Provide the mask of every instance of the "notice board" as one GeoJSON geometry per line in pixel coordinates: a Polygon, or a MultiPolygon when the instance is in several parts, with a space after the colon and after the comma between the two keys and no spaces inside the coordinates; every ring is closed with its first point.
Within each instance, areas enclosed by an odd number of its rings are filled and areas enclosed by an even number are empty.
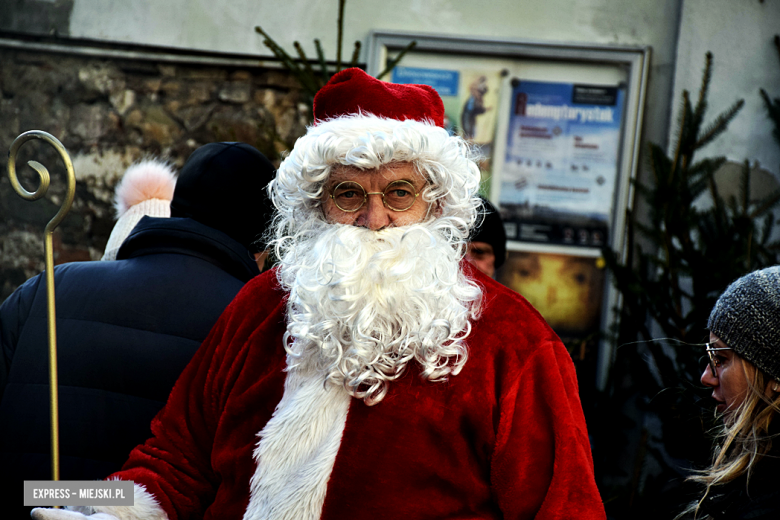
{"type": "Polygon", "coordinates": [[[650,57],[649,47],[594,45],[374,31],[369,39],[368,72],[376,77],[412,40],[417,44],[384,79],[396,83],[424,83],[436,89],[444,101],[446,128],[472,142],[482,152],[482,193],[499,209],[508,238],[508,259],[495,278],[529,299],[566,343],[582,377],[591,377],[597,388],[604,388],[616,347],[600,332],[609,330],[622,303],[602,260],[602,248],[609,248],[626,258],[626,214],[633,200],[631,180],[636,177],[642,119],[650,57]]]}

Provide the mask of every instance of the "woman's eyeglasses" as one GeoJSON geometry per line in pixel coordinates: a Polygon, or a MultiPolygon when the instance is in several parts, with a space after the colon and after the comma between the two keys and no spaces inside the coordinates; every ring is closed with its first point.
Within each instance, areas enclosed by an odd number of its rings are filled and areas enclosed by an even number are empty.
{"type": "Polygon", "coordinates": [[[713,377],[718,378],[717,369],[722,366],[723,362],[723,357],[716,354],[716,352],[720,351],[729,350],[733,350],[728,347],[713,347],[714,343],[707,343],[705,348],[708,358],[708,363],[712,373],[713,377]]]}
{"type": "Polygon", "coordinates": [[[366,192],[362,185],[353,181],[347,181],[337,184],[331,191],[330,195],[337,208],[345,212],[356,212],[364,206],[369,195],[381,195],[385,206],[396,212],[406,211],[413,206],[419,193],[411,182],[404,180],[397,180],[392,182],[381,192],[366,192]]]}

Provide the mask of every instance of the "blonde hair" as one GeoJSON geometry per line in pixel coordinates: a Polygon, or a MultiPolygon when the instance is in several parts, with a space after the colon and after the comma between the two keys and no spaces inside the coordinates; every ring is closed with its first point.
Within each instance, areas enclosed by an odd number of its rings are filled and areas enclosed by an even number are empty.
{"type": "Polygon", "coordinates": [[[715,487],[729,483],[745,474],[748,483],[756,465],[772,448],[776,435],[770,433],[770,427],[780,410],[780,394],[766,396],[766,391],[773,378],[737,354],[734,359],[739,360],[743,368],[748,386],[746,398],[734,411],[725,417],[723,426],[717,435],[712,464],[707,468],[691,476],[687,479],[707,486],[700,500],[691,504],[677,519],[693,511],[695,519],[704,520],[711,517],[698,517],[699,508],[715,487]]]}

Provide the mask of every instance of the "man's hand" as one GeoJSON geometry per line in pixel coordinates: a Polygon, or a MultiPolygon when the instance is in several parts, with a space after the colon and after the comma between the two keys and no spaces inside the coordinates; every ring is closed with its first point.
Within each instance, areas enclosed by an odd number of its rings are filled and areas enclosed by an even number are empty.
{"type": "Polygon", "coordinates": [[[118,520],[115,516],[104,513],[98,513],[88,516],[78,512],[60,509],[34,508],[31,512],[31,517],[35,520],[110,520],[118,520]]]}

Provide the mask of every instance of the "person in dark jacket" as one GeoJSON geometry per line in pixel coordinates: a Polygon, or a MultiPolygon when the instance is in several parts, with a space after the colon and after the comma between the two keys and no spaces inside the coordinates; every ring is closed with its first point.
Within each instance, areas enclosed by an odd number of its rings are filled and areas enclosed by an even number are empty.
{"type": "Polygon", "coordinates": [[[700,499],[677,518],[705,520],[774,520],[780,517],[780,491],[777,484],[777,476],[780,469],[780,307],[780,265],[753,272],[733,282],[719,298],[709,317],[710,342],[704,347],[709,361],[701,376],[701,382],[712,389],[712,397],[723,422],[712,465],[689,479],[701,483],[704,489],[700,499]]]}
{"type": "MultiPolygon", "coordinates": [[[[171,218],[143,217],[119,249],[116,262],[73,262],[55,267],[59,378],[61,480],[98,480],[120,469],[133,447],[147,440],[150,422],[165,403],[175,381],[227,305],[247,281],[260,273],[252,255],[264,249],[257,241],[268,225],[270,206],[263,196],[275,170],[269,161],[256,149],[244,143],[211,143],[194,151],[180,173],[171,203],[171,218]]],[[[45,277],[38,275],[21,286],[0,306],[0,339],[8,380],[0,395],[0,468],[14,484],[3,486],[4,504],[22,507],[23,480],[51,480],[45,277]]]]}

